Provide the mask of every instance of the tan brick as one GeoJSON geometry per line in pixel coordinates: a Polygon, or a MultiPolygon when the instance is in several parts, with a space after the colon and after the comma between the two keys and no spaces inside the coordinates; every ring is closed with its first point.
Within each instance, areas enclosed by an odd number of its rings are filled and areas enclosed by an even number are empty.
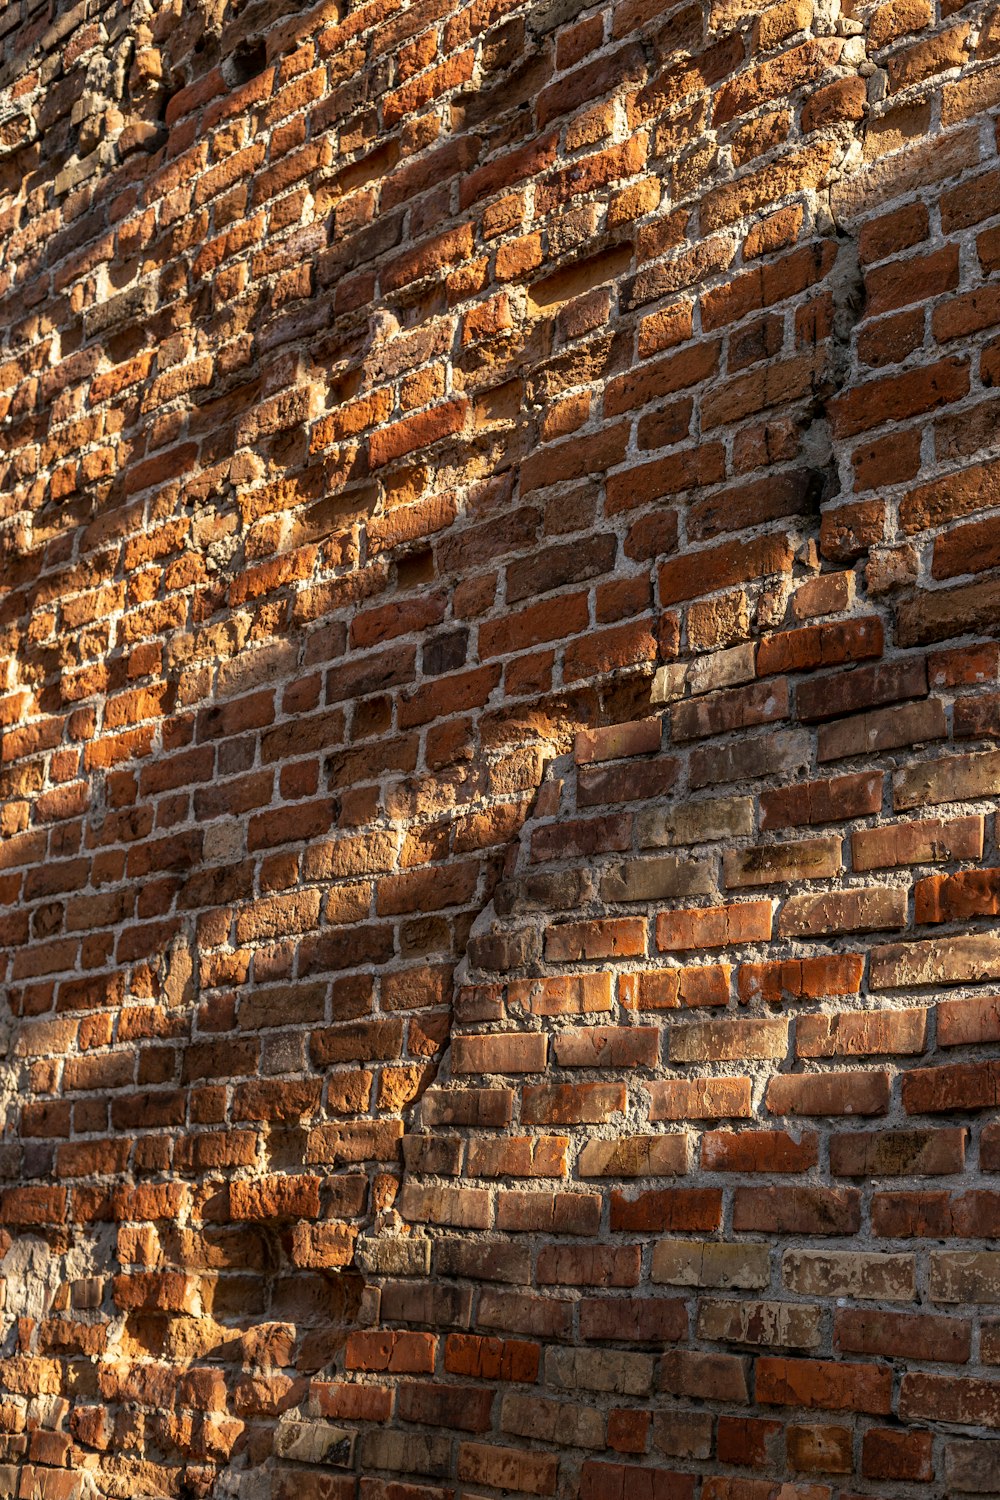
{"type": "Polygon", "coordinates": [[[579,765],[651,753],[659,750],[662,736],[662,720],[656,717],[620,726],[610,726],[602,729],[582,731],[575,737],[575,757],[579,765]]]}
{"type": "Polygon", "coordinates": [[[672,1026],[669,1031],[669,1055],[672,1063],[753,1059],[757,1058],[776,1059],[785,1057],[788,1041],[788,1022],[779,1019],[723,1020],[672,1026]]]}
{"type": "Polygon", "coordinates": [[[491,1444],[461,1442],[458,1451],[458,1478],[468,1483],[506,1489],[511,1488],[531,1495],[550,1496],[556,1493],[558,1458],[554,1455],[530,1453],[514,1448],[491,1444]]]}
{"type": "Polygon", "coordinates": [[[801,1016],[796,1023],[796,1055],[802,1057],[864,1056],[895,1053],[912,1055],[922,1053],[925,1045],[927,1010],[915,1009],[861,1013],[843,1012],[836,1015],[801,1016]]]}
{"type": "Polygon", "coordinates": [[[548,1443],[593,1449],[603,1447],[603,1425],[601,1414],[592,1406],[563,1401],[552,1401],[536,1395],[507,1394],[503,1398],[500,1411],[501,1432],[548,1443]]]}
{"type": "Polygon", "coordinates": [[[821,1309],[774,1301],[753,1301],[742,1297],[734,1300],[700,1299],[698,1306],[697,1337],[716,1342],[724,1342],[769,1348],[814,1349],[821,1343],[821,1309]]]}
{"type": "Polygon", "coordinates": [[[600,895],[603,900],[614,904],[712,894],[716,887],[715,871],[711,863],[677,856],[665,856],[610,866],[601,878],[600,895]]]}
{"type": "Polygon", "coordinates": [[[864,889],[792,896],[783,904],[778,923],[779,936],[803,936],[832,935],[847,932],[881,930],[906,927],[908,898],[905,889],[870,887],[864,889]]]}
{"type": "Polygon", "coordinates": [[[692,694],[703,694],[753,681],[755,674],[756,647],[753,642],[746,641],[724,650],[709,653],[694,659],[687,668],[686,682],[692,694]]]}
{"type": "Polygon", "coordinates": [[[650,1393],[653,1385],[654,1360],[651,1355],[618,1351],[548,1348],[545,1357],[545,1373],[548,1383],[577,1391],[612,1392],[619,1395],[638,1397],[650,1393]]]}
{"type": "Polygon", "coordinates": [[[784,1286],[797,1294],[816,1297],[845,1297],[883,1301],[914,1301],[916,1297],[916,1280],[915,1259],[912,1255],[841,1251],[786,1250],[782,1258],[782,1278],[784,1286]]]}
{"type": "Polygon", "coordinates": [[[948,802],[971,801],[995,796],[1000,789],[1000,751],[989,751],[978,754],[947,756],[905,768],[894,775],[894,807],[899,810],[948,802]]]}
{"type": "Polygon", "coordinates": [[[954,1251],[932,1252],[930,1259],[930,1299],[939,1303],[996,1303],[1000,1292],[1000,1253],[991,1251],[972,1252],[954,1251]]]}
{"type": "Polygon", "coordinates": [[[663,1135],[624,1136],[609,1140],[592,1139],[587,1141],[579,1156],[577,1165],[580,1177],[615,1177],[662,1176],[682,1174],[688,1170],[689,1143],[686,1134],[661,1134],[663,1135]]]}
{"type": "Polygon", "coordinates": [[[638,844],[642,848],[707,843],[752,834],[754,827],[753,799],[745,797],[700,800],[675,807],[656,808],[640,814],[636,821],[638,844]]]}
{"type": "Polygon", "coordinates": [[[398,1209],[403,1218],[412,1222],[482,1229],[490,1226],[492,1211],[488,1190],[476,1188],[440,1187],[423,1187],[408,1182],[403,1188],[398,1200],[398,1209]]]}
{"type": "Polygon", "coordinates": [[[842,843],[838,837],[802,840],[792,843],[764,845],[746,850],[732,851],[724,856],[724,883],[730,888],[774,884],[803,879],[829,878],[840,873],[842,843]]]}
{"type": "Polygon", "coordinates": [[[871,984],[875,989],[893,989],[939,983],[950,984],[977,982],[1000,977],[1000,938],[992,934],[984,933],[959,937],[946,937],[930,941],[884,946],[873,950],[871,961],[871,984]]]}

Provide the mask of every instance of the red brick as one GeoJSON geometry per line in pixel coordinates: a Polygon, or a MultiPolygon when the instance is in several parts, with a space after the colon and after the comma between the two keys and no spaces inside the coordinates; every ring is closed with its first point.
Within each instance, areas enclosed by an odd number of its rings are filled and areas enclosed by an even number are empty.
{"type": "Polygon", "coordinates": [[[961,1170],[964,1164],[966,1132],[958,1127],[933,1130],[859,1132],[833,1136],[830,1140],[831,1171],[838,1176],[893,1176],[950,1175],[961,1170]]]}
{"type": "Polygon", "coordinates": [[[993,1428],[1000,1425],[1000,1404],[997,1383],[987,1380],[926,1373],[911,1372],[904,1375],[899,1396],[899,1414],[905,1421],[925,1419],[993,1428]]]}
{"type": "Polygon", "coordinates": [[[696,1482],[693,1475],[661,1469],[612,1464],[587,1459],[582,1467],[580,1482],[580,1500],[625,1500],[634,1496],[636,1500],[693,1500],[696,1482]]]}
{"type": "Polygon", "coordinates": [[[588,1084],[525,1086],[522,1092],[522,1123],[555,1125],[599,1122],[607,1119],[625,1107],[625,1088],[619,1084],[592,1083],[588,1084]]]}
{"type": "Polygon", "coordinates": [[[785,995],[818,999],[829,995],[860,994],[864,965],[864,960],[855,954],[807,959],[740,964],[738,984],[740,1001],[745,1004],[759,997],[774,1003],[782,1000],[785,995]]]}
{"type": "Polygon", "coordinates": [[[878,1415],[888,1414],[891,1410],[892,1388],[892,1373],[890,1369],[872,1365],[763,1357],[757,1361],[757,1399],[766,1404],[818,1409],[858,1411],[878,1415]]]}
{"type": "Polygon", "coordinates": [[[898,1480],[914,1482],[929,1482],[934,1476],[932,1457],[932,1434],[926,1431],[900,1432],[893,1429],[870,1429],[863,1438],[862,1472],[866,1478],[881,1480],[898,1480]]]}
{"type": "Polygon", "coordinates": [[[682,951],[707,947],[726,947],[746,942],[766,941],[771,937],[773,908],[771,901],[749,901],[721,907],[699,908],[663,913],[658,916],[656,926],[656,946],[662,951],[682,951]]]}
{"type": "Polygon", "coordinates": [[[776,1233],[832,1235],[856,1234],[860,1226],[860,1202],[858,1193],[851,1189],[787,1187],[779,1188],[737,1188],[734,1198],[734,1229],[776,1233]]]}
{"type": "Polygon", "coordinates": [[[980,916],[994,916],[1000,913],[1000,869],[979,869],[946,876],[929,876],[914,885],[915,921],[921,923],[961,921],[980,916]]]}
{"type": "Polygon", "coordinates": [[[904,1075],[902,1085],[902,1100],[905,1110],[911,1114],[978,1110],[993,1107],[1000,1097],[1000,1062],[986,1060],[977,1063],[957,1064],[912,1070],[904,1075]]]}
{"type": "Polygon", "coordinates": [[[757,672],[762,676],[783,672],[807,670],[881,655],[884,645],[882,624],[877,616],[855,621],[807,626],[765,637],[759,645],[757,655],[757,672]]]}
{"type": "Polygon", "coordinates": [[[629,1198],[623,1193],[614,1190],[611,1195],[611,1231],[635,1232],[651,1230],[678,1232],[711,1232],[718,1229],[721,1223],[722,1193],[711,1189],[672,1188],[644,1193],[635,1198],[629,1198]]]}
{"type": "Polygon", "coordinates": [[[775,1077],[767,1087],[766,1102],[773,1115],[885,1115],[889,1108],[889,1073],[855,1073],[817,1074],[809,1073],[775,1077]]]}
{"type": "Polygon", "coordinates": [[[428,1373],[433,1370],[437,1340],[432,1334],[388,1331],[358,1331],[348,1337],[345,1360],[346,1368],[368,1371],[389,1371],[393,1373],[428,1373]]]}
{"type": "Polygon", "coordinates": [[[797,1173],[806,1171],[818,1164],[818,1136],[814,1133],[804,1132],[799,1141],[782,1131],[744,1130],[739,1132],[707,1131],[701,1137],[701,1161],[703,1170],[740,1173],[797,1173]]]}
{"type": "Polygon", "coordinates": [[[995,1482],[1000,1322],[994,1315],[1000,1160],[996,816],[1000,735],[997,425],[1000,355],[999,21],[892,0],[819,36],[808,6],[618,0],[609,12],[495,0],[373,0],[347,7],[229,6],[200,61],[205,6],[72,24],[33,0],[7,43],[0,145],[2,526],[0,608],[0,977],[17,1088],[5,1092],[0,1241],[14,1317],[3,1373],[4,1477],[25,1496],[71,1500],[87,1470],[102,1493],[214,1492],[230,1472],[273,1471],[274,1500],[471,1500],[472,1493],[623,1500],[860,1500],[860,1490],[970,1494],[995,1482]],[[90,63],[105,44],[130,67],[122,118],[90,63]],[[820,234],[802,194],[823,200],[841,232],[820,234]]]}
{"type": "Polygon", "coordinates": [[[791,572],[792,550],[783,535],[753,541],[726,543],[667,562],[660,568],[658,581],[660,601],[665,605],[699,597],[725,587],[758,578],[791,572]]]}
{"type": "Polygon", "coordinates": [[[749,1118],[751,1114],[750,1093],[750,1080],[746,1078],[707,1078],[700,1080],[668,1081],[648,1085],[651,1120],[718,1119],[730,1117],[749,1118]]]}
{"type": "Polygon", "coordinates": [[[898,421],[921,414],[962,398],[968,392],[969,372],[967,362],[957,358],[948,358],[926,367],[859,386],[849,394],[836,398],[832,415],[834,433],[838,437],[850,436],[892,421],[898,421]]]}
{"type": "Polygon", "coordinates": [[[934,1314],[887,1312],[870,1309],[839,1308],[835,1315],[835,1347],[847,1353],[961,1363],[968,1360],[971,1349],[971,1325],[965,1321],[934,1314]]]}
{"type": "Polygon", "coordinates": [[[614,957],[635,957],[646,952],[646,922],[640,918],[621,918],[617,919],[562,924],[549,930],[546,936],[546,956],[551,960],[561,962],[614,957]]]}
{"type": "Polygon", "coordinates": [[[801,783],[796,786],[765,791],[760,797],[762,829],[821,824],[876,814],[882,810],[883,776],[881,772],[861,772],[854,774],[801,783]]]}

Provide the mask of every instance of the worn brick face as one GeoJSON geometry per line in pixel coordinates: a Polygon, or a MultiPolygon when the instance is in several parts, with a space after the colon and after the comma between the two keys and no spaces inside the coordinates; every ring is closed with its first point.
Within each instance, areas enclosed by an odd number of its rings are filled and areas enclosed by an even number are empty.
{"type": "Polygon", "coordinates": [[[1000,28],[989,1],[858,5],[447,0],[330,5],[15,0],[0,18],[0,1153],[0,1493],[41,1500],[258,1496],[263,1500],[847,1500],[918,1491],[932,1500],[1000,1492],[999,1165],[1000,467],[994,453],[1000,374],[1000,28]]]}

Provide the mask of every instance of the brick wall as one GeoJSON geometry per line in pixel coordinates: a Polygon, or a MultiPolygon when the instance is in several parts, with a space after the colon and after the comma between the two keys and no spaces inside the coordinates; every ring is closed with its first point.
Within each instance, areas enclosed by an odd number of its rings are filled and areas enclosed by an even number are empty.
{"type": "Polygon", "coordinates": [[[11,0],[0,22],[0,1261],[0,1495],[26,1500],[500,1500],[911,1500],[1000,1494],[1000,875],[995,808],[1000,782],[1000,400],[1000,11],[977,1],[705,0],[370,0],[356,7],[228,0],[11,0]]]}

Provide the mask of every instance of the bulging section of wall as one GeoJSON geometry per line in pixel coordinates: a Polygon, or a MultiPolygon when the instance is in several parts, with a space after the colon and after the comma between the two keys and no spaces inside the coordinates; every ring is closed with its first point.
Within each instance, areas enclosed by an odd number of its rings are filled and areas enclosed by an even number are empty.
{"type": "Polygon", "coordinates": [[[984,0],[539,3],[371,0],[364,5],[20,3],[0,17],[0,1279],[0,1493],[24,1500],[500,1500],[843,1500],[1000,1495],[998,866],[1000,537],[995,385],[1000,375],[1000,21],[984,0]]]}

